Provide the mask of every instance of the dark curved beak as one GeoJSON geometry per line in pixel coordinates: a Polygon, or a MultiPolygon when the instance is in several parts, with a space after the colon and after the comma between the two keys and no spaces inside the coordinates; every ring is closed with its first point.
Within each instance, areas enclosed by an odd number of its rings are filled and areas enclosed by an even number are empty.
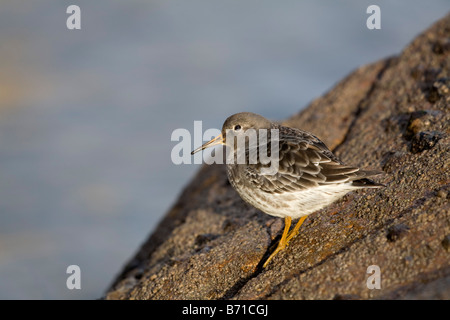
{"type": "Polygon", "coordinates": [[[222,134],[220,134],[220,135],[216,137],[208,142],[204,144],[200,147],[192,151],[191,154],[192,155],[199,151],[206,149],[206,148],[222,144],[224,143],[222,134]]]}

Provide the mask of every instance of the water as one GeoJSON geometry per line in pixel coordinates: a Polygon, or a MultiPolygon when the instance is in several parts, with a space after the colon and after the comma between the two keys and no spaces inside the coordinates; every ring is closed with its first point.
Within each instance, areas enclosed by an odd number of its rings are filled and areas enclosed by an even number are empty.
{"type": "Polygon", "coordinates": [[[2,3],[0,11],[0,72],[0,299],[91,299],[100,297],[127,260],[132,256],[198,169],[198,165],[174,165],[170,160],[170,152],[175,143],[169,140],[175,128],[193,129],[193,120],[203,120],[203,128],[220,128],[224,119],[231,114],[242,111],[252,111],[276,120],[287,118],[328,90],[340,79],[359,66],[399,52],[420,32],[449,11],[448,1],[378,1],[382,14],[382,30],[369,31],[366,27],[368,1],[240,1],[75,1],[40,0],[2,3]],[[81,31],[69,31],[66,27],[66,7],[75,3],[81,7],[81,31]],[[81,290],[67,290],[66,267],[75,263],[81,267],[81,290]]]}

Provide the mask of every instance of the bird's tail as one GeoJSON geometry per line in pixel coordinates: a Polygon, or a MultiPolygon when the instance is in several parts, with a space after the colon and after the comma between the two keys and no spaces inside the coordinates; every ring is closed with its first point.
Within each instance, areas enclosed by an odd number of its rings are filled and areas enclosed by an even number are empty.
{"type": "Polygon", "coordinates": [[[361,170],[357,172],[358,177],[354,180],[352,182],[352,186],[360,188],[375,188],[386,187],[386,185],[378,183],[372,180],[367,178],[367,177],[371,177],[377,175],[383,174],[384,172],[383,171],[367,170],[361,170]]]}

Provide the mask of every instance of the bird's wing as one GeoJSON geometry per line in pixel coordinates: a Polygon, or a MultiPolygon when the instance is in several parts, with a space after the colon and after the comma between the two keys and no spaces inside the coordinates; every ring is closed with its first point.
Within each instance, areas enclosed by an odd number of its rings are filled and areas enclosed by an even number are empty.
{"type": "Polygon", "coordinates": [[[279,143],[279,154],[278,171],[274,174],[263,174],[268,171],[270,164],[263,164],[259,163],[251,165],[247,165],[245,172],[246,179],[251,184],[266,192],[271,193],[294,192],[321,185],[343,183],[363,178],[367,175],[358,168],[345,165],[327,148],[325,144],[316,137],[304,131],[294,132],[289,128],[284,128],[279,143]]]}

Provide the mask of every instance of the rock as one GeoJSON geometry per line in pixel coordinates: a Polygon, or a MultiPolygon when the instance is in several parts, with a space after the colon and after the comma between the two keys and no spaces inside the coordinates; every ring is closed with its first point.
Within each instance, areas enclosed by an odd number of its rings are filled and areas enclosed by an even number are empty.
{"type": "Polygon", "coordinates": [[[326,208],[309,216],[289,246],[275,257],[265,270],[261,265],[270,253],[271,246],[278,240],[283,224],[281,219],[269,216],[244,203],[228,183],[223,165],[203,166],[159,225],[118,277],[103,298],[110,299],[398,299],[432,298],[449,299],[450,259],[449,245],[450,223],[450,208],[448,200],[450,181],[450,95],[449,91],[450,67],[450,14],[414,40],[400,55],[361,68],[352,73],[327,94],[311,103],[309,107],[287,120],[285,124],[307,130],[319,136],[346,164],[386,171],[376,182],[386,184],[386,188],[361,190],[353,192],[326,208]],[[368,289],[366,283],[369,276],[366,269],[372,265],[380,266],[382,289],[368,289]]]}
{"type": "Polygon", "coordinates": [[[416,153],[433,148],[436,143],[441,139],[443,135],[441,132],[435,131],[423,131],[425,132],[420,132],[413,136],[413,138],[411,142],[411,152],[416,153]]]}

